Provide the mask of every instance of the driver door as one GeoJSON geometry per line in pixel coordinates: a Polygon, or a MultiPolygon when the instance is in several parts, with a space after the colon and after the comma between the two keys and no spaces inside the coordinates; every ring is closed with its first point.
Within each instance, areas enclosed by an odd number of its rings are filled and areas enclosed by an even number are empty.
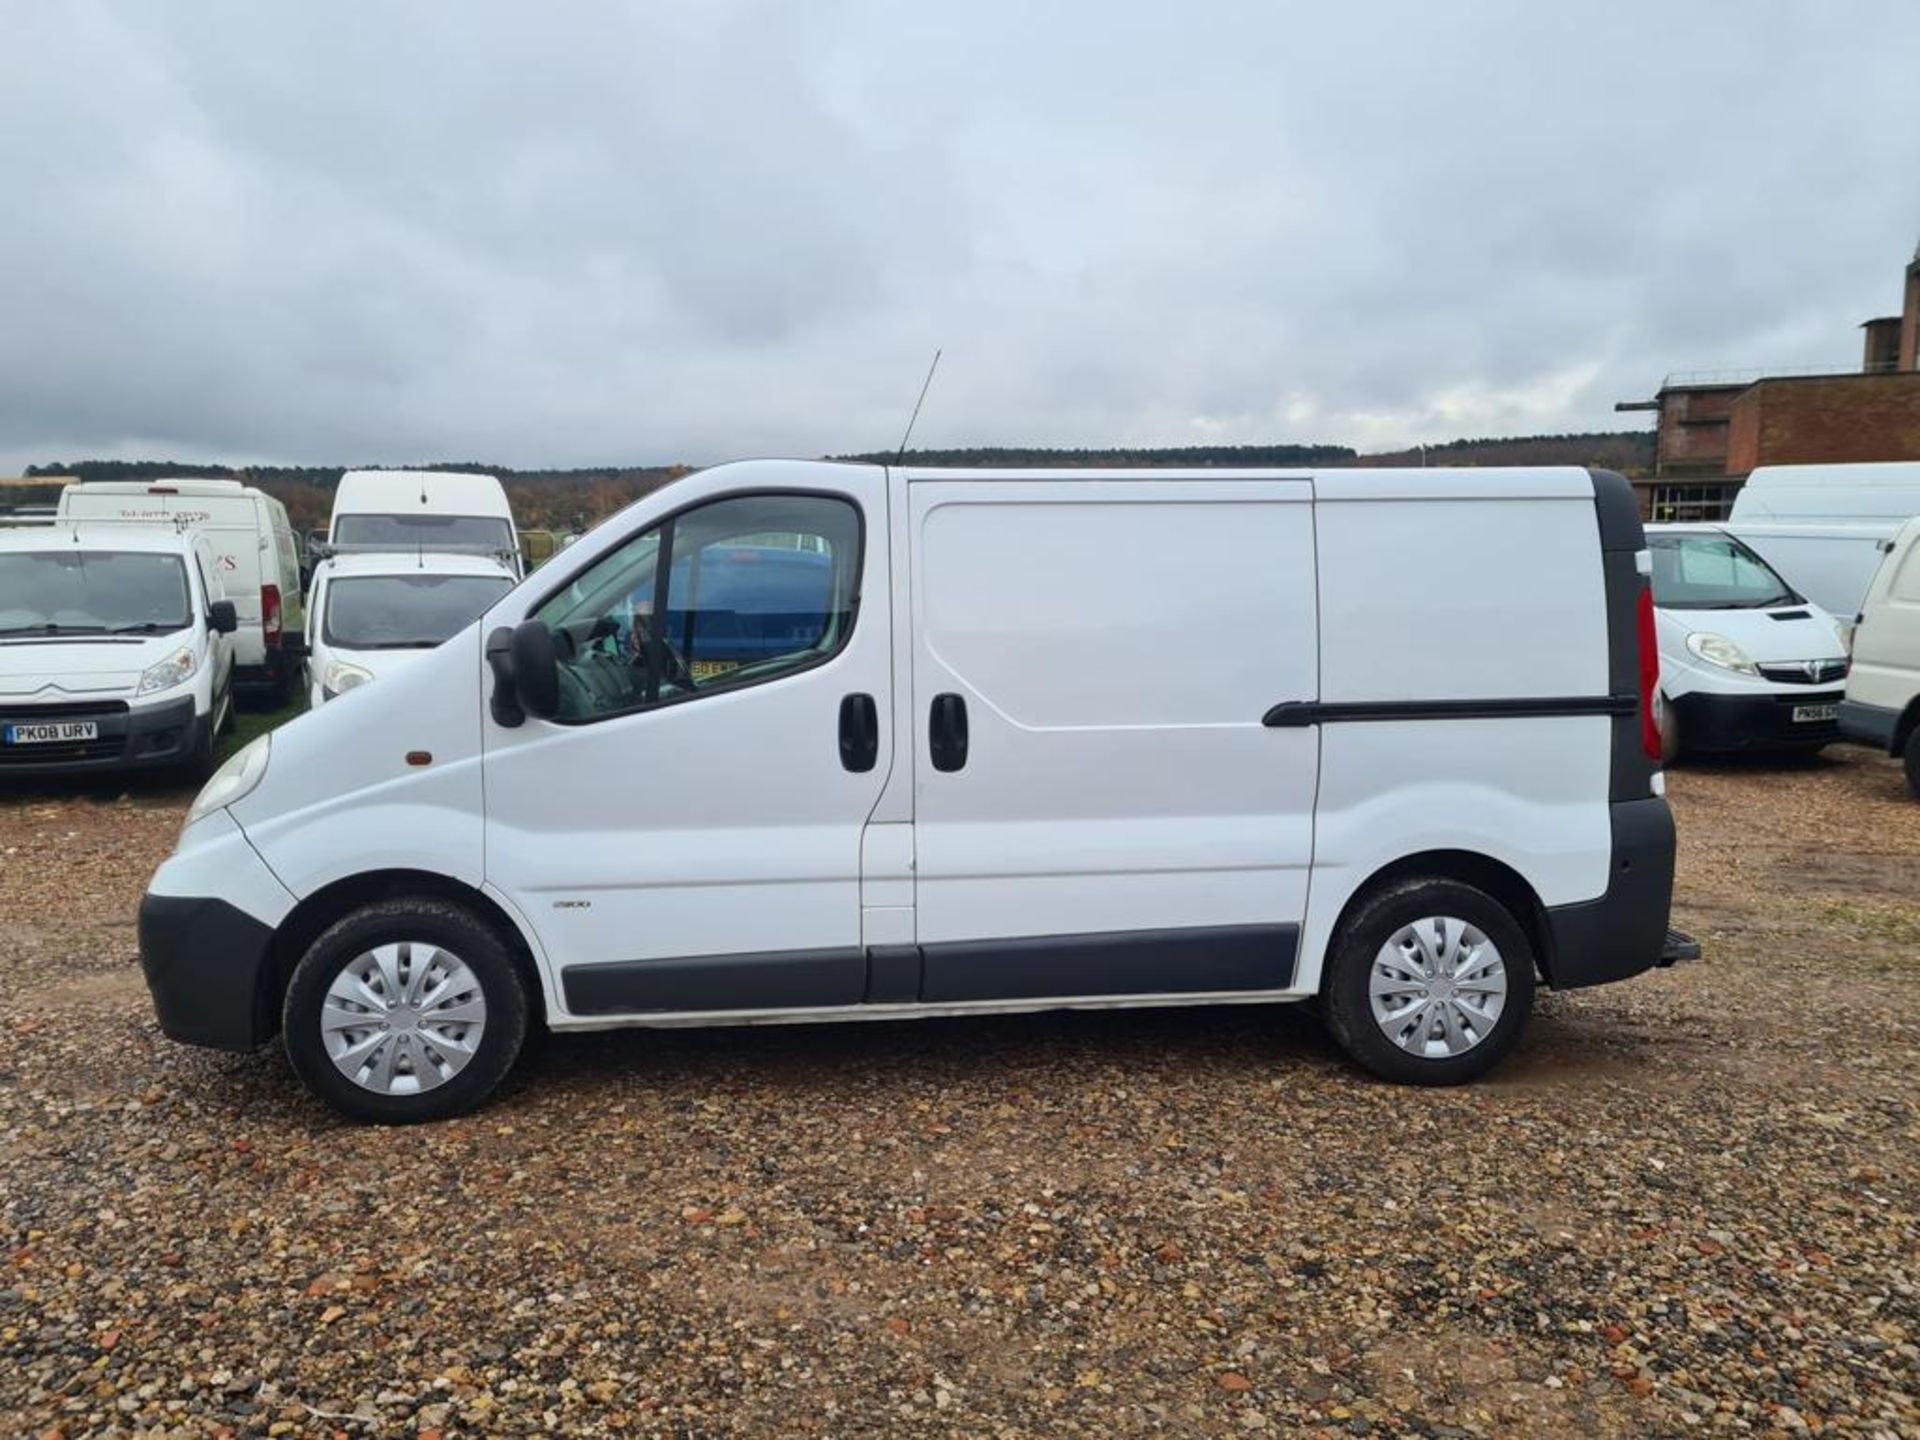
{"type": "Polygon", "coordinates": [[[599,554],[529,607],[554,633],[562,686],[560,714],[510,727],[485,718],[487,878],[536,931],[569,1015],[731,1011],[860,1003],[864,987],[860,894],[861,835],[889,771],[892,703],[885,472],[852,468],[834,472],[834,490],[726,492],[693,503],[599,554]],[[874,715],[851,756],[842,743],[847,709],[874,715]]]}

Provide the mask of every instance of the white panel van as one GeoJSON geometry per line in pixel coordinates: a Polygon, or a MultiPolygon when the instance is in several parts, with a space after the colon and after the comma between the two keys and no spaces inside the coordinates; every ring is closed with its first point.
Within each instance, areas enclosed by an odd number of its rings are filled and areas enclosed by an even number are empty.
{"type": "Polygon", "coordinates": [[[246,1049],[280,1034],[301,1077],[345,1114],[390,1122],[447,1116],[480,1102],[511,1066],[527,1030],[900,1018],[1069,1007],[1317,1001],[1340,1044],[1377,1075],[1429,1085],[1473,1078],[1513,1046],[1536,990],[1623,979],[1688,952],[1667,927],[1674,847],[1650,702],[1658,673],[1644,534],[1626,481],[1583,470],[965,472],[801,462],[753,462],[707,469],[645,497],[574,544],[410,669],[291,723],[236,755],[204,789],[141,908],[142,959],[163,1030],[183,1042],[246,1049]]]}
{"type": "Polygon", "coordinates": [[[1920,798],[1920,518],[1909,521],[1885,547],[1886,552],[1869,588],[1853,638],[1853,666],[1838,716],[1843,735],[1902,759],[1910,788],[1920,798]]]}
{"type": "Polygon", "coordinates": [[[1849,668],[1837,619],[1799,593],[1748,546],[1719,525],[1703,524],[1656,524],[1648,528],[1661,667],[1657,712],[1667,762],[1683,753],[1751,751],[1811,752],[1838,738],[1837,707],[1849,668]]]}
{"type": "Polygon", "coordinates": [[[1755,469],[1737,494],[1726,528],[1756,551],[1800,593],[1836,616],[1850,629],[1887,541],[1910,518],[1920,513],[1920,461],[1850,464],[1768,466],[1755,469]]]}
{"type": "Polygon", "coordinates": [[[419,551],[462,551],[499,554],[519,575],[525,573],[510,505],[499,479],[489,474],[443,471],[365,470],[344,472],[336,491],[328,533],[329,544],[338,549],[380,547],[419,551]]]}
{"type": "Polygon", "coordinates": [[[309,704],[315,708],[360,686],[405,670],[423,654],[465,628],[515,585],[517,578],[506,562],[485,554],[399,553],[378,551],[341,553],[322,560],[315,570],[308,612],[311,627],[304,637],[289,640],[307,652],[310,681],[309,704]]]}
{"type": "Polygon", "coordinates": [[[293,530],[285,506],[275,498],[235,480],[182,478],[140,482],[101,481],[72,483],[62,490],[58,512],[61,519],[151,523],[173,528],[182,521],[190,522],[208,537],[227,598],[233,602],[239,624],[233,638],[237,684],[264,688],[279,702],[290,696],[298,681],[300,665],[282,646],[283,632],[302,628],[304,613],[299,561],[293,530]]]}
{"type": "Polygon", "coordinates": [[[234,604],[224,594],[212,543],[191,527],[65,521],[38,527],[0,530],[0,778],[175,767],[208,775],[218,733],[232,721],[234,604]]]}

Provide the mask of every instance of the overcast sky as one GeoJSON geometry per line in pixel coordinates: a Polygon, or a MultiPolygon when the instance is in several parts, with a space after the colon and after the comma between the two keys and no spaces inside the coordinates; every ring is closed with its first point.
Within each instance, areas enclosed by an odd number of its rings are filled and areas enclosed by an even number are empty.
{"type": "Polygon", "coordinates": [[[321,463],[476,459],[521,466],[639,463],[884,448],[895,444],[934,346],[946,351],[916,444],[1397,443],[1641,424],[1610,409],[1676,369],[1857,363],[1861,319],[1898,310],[1901,273],[1920,233],[1920,5],[1909,0],[1279,3],[810,0],[366,5],[0,0],[0,470],[82,456],[321,463]]]}

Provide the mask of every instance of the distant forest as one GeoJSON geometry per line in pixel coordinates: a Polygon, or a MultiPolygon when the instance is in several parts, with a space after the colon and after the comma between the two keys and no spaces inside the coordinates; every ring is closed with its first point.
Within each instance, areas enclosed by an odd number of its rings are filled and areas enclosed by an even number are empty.
{"type": "MultiPolygon", "coordinates": [[[[1592,465],[1641,476],[1650,472],[1654,458],[1653,432],[1625,431],[1460,440],[1397,451],[1362,454],[1347,446],[1278,444],[1128,448],[1052,448],[999,446],[905,452],[907,464],[962,467],[1322,467],[1452,465],[1592,465]]],[[[567,532],[585,529],[633,500],[694,469],[687,465],[520,470],[473,461],[436,463],[411,469],[482,471],[500,477],[522,528],[567,532]]],[[[87,480],[156,480],[191,477],[233,478],[257,486],[286,504],[296,527],[304,530],[325,527],[339,478],[351,466],[233,467],[166,461],[82,460],[27,467],[26,476],[72,476],[87,480]]],[[[871,452],[830,458],[892,464],[894,452],[871,452]]]]}
{"type": "MultiPolygon", "coordinates": [[[[542,529],[565,533],[584,530],[635,499],[690,471],[688,466],[608,467],[568,470],[520,470],[477,462],[443,462],[406,468],[479,472],[498,476],[507,492],[518,525],[523,529],[542,529]]],[[[77,477],[83,480],[160,480],[192,477],[238,479],[283,501],[297,530],[324,529],[329,519],[333,495],[342,474],[353,466],[276,467],[239,467],[171,462],[85,460],[28,467],[25,476],[48,475],[77,477]]]]}

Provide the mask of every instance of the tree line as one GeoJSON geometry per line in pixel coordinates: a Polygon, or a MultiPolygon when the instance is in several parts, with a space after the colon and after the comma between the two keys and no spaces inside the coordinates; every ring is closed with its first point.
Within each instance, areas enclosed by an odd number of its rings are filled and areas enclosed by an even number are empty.
{"type": "MultiPolygon", "coordinates": [[[[973,468],[1090,468],[1103,467],[1278,468],[1445,465],[1593,465],[1636,475],[1651,473],[1654,457],[1653,432],[1621,431],[1457,440],[1397,451],[1363,454],[1348,446],[1291,444],[1067,448],[1000,446],[907,450],[903,460],[912,465],[973,468]]],[[[407,468],[482,472],[500,477],[521,528],[571,532],[582,530],[694,467],[681,464],[524,470],[470,461],[434,463],[407,468]]],[[[324,528],[339,479],[350,466],[225,466],[182,462],[85,459],[27,467],[26,476],[73,477],[90,481],[146,481],[197,477],[237,479],[282,500],[299,530],[324,528]]],[[[828,458],[865,463],[895,463],[896,452],[865,452],[828,458]]]]}

